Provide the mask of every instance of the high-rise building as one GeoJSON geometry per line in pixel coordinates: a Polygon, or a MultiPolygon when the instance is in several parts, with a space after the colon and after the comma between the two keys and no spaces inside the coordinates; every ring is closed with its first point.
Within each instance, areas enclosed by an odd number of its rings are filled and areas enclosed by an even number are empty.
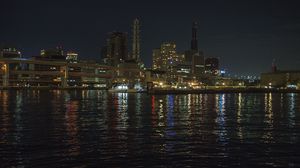
{"type": "Polygon", "coordinates": [[[186,51],[185,52],[185,60],[186,64],[190,64],[191,66],[192,74],[196,76],[201,76],[204,72],[205,67],[204,65],[205,61],[204,60],[204,56],[203,52],[198,49],[198,44],[197,31],[198,27],[197,22],[193,22],[192,31],[191,49],[186,51]]]}
{"type": "Polygon", "coordinates": [[[176,44],[173,42],[166,42],[162,44],[161,43],[161,47],[153,50],[153,69],[168,71],[171,68],[175,66],[183,61],[184,55],[182,54],[177,54],[176,51],[176,44]]]}
{"type": "Polygon", "coordinates": [[[161,69],[162,65],[161,52],[160,48],[156,48],[158,49],[153,49],[152,58],[152,68],[156,70],[157,68],[158,70],[161,69]]]}
{"type": "Polygon", "coordinates": [[[168,83],[172,83],[176,81],[177,76],[176,75],[176,66],[181,63],[182,63],[183,58],[183,54],[177,54],[176,51],[176,44],[173,42],[166,42],[160,45],[162,46],[158,49],[154,49],[153,52],[153,69],[162,71],[166,71],[166,74],[168,79],[168,83]]]}
{"type": "Polygon", "coordinates": [[[208,57],[210,58],[206,58],[205,61],[205,72],[206,74],[217,75],[219,74],[219,59],[214,57],[208,57]]]}
{"type": "Polygon", "coordinates": [[[21,56],[21,52],[15,48],[2,48],[0,51],[0,58],[20,58],[21,56]]]}
{"type": "Polygon", "coordinates": [[[123,62],[128,59],[128,55],[127,38],[127,33],[121,32],[113,32],[109,34],[109,37],[107,41],[107,57],[109,64],[115,66],[122,62],[123,62]]]}
{"type": "Polygon", "coordinates": [[[178,56],[176,52],[176,44],[173,42],[166,42],[162,44],[160,49],[161,51],[161,58],[162,62],[161,66],[162,70],[167,70],[174,66],[178,63],[178,56]]]}
{"type": "Polygon", "coordinates": [[[161,45],[161,55],[162,65],[161,70],[163,70],[167,71],[167,73],[168,83],[172,83],[177,81],[176,68],[176,67],[180,61],[178,54],[176,52],[176,44],[173,42],[166,42],[161,45]]]}
{"type": "Polygon", "coordinates": [[[78,54],[74,52],[71,51],[67,52],[66,60],[69,62],[74,63],[76,63],[78,60],[78,54]]]}
{"type": "Polygon", "coordinates": [[[198,27],[197,22],[193,22],[192,31],[192,35],[191,46],[191,50],[199,51],[198,50],[198,44],[197,31],[198,27]]]}
{"type": "Polygon", "coordinates": [[[136,18],[133,23],[132,30],[132,39],[133,37],[132,42],[132,57],[131,59],[135,60],[139,60],[140,58],[140,23],[138,19],[136,18]]]}

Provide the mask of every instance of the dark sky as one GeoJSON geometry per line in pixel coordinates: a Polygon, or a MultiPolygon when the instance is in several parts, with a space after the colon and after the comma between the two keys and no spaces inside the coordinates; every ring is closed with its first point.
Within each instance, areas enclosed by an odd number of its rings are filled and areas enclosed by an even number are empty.
{"type": "Polygon", "coordinates": [[[87,0],[53,0],[49,1],[39,0],[1,0],[0,15],[1,22],[0,27],[0,44],[15,46],[20,49],[25,57],[39,54],[40,49],[47,48],[53,48],[59,45],[63,46],[66,50],[75,50],[80,54],[80,58],[93,59],[100,59],[100,49],[105,44],[108,32],[115,31],[126,31],[131,35],[131,23],[135,17],[141,18],[142,58],[147,66],[151,65],[152,48],[158,48],[163,41],[175,41],[177,45],[177,50],[182,51],[190,47],[192,20],[199,21],[199,47],[204,50],[206,56],[220,57],[222,67],[227,69],[233,74],[256,75],[264,71],[269,71],[273,59],[275,59],[279,68],[284,69],[300,69],[300,12],[299,7],[300,3],[295,0],[188,0],[177,2],[173,0],[153,0],[149,1],[139,0],[121,0],[105,1],[99,0],[95,1],[87,0]]]}

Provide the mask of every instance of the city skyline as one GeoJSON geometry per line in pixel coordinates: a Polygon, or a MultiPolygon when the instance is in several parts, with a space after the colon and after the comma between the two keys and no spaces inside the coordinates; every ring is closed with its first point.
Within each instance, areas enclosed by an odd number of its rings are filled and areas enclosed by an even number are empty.
{"type": "MultiPolygon", "coordinates": [[[[112,3],[107,2],[101,3],[90,1],[89,5],[82,2],[61,1],[57,6],[51,3],[44,6],[36,1],[22,2],[14,1],[3,3],[9,7],[0,12],[5,24],[0,29],[1,44],[13,45],[22,51],[22,56],[29,57],[37,55],[42,48],[52,48],[60,44],[68,50],[74,50],[79,53],[79,59],[101,59],[101,47],[105,45],[107,33],[114,31],[131,32],[131,25],[133,18],[139,17],[141,24],[141,58],[149,68],[152,61],[152,50],[165,41],[175,41],[179,52],[190,48],[192,22],[196,21],[198,25],[198,48],[204,51],[205,56],[219,57],[222,68],[228,69],[233,74],[257,75],[263,72],[270,71],[274,58],[279,69],[296,69],[299,64],[298,58],[300,51],[296,48],[300,38],[298,17],[299,13],[296,8],[296,3],[274,1],[254,2],[246,1],[242,2],[234,1],[195,2],[185,3],[171,2],[173,3],[162,2],[158,5],[153,1],[142,4],[137,1],[112,3]],[[109,11],[127,12],[123,15],[115,15],[111,12],[108,16],[109,11]],[[169,4],[173,9],[164,10],[169,4]]],[[[128,43],[130,47],[131,40],[129,35],[128,43]]]]}

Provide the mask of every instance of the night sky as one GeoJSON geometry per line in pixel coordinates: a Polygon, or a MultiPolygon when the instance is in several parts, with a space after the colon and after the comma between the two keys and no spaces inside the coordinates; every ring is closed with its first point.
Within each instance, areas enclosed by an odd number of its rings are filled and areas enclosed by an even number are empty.
{"type": "Polygon", "coordinates": [[[24,57],[30,57],[38,54],[42,48],[53,48],[59,45],[63,46],[66,50],[72,50],[77,51],[82,59],[100,59],[100,49],[106,42],[108,32],[115,31],[125,31],[131,35],[131,24],[135,17],[140,18],[141,24],[142,58],[147,66],[151,66],[152,48],[158,48],[163,41],[176,41],[178,51],[183,51],[190,48],[192,20],[198,21],[199,25],[198,35],[199,41],[199,48],[203,49],[206,56],[220,57],[221,67],[227,69],[231,74],[246,75],[257,75],[261,72],[270,71],[272,60],[275,59],[279,69],[300,69],[300,3],[295,0],[196,0],[187,0],[179,2],[171,1],[161,1],[153,0],[149,1],[123,0],[104,1],[76,0],[52,0],[47,1],[41,0],[37,1],[29,0],[2,0],[0,10],[0,44],[14,46],[21,50],[24,57]]]}

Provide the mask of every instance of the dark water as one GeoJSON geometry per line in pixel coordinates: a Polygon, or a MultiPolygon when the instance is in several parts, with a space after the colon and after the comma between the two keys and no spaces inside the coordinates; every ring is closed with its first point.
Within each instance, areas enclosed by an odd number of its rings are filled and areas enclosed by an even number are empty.
{"type": "Polygon", "coordinates": [[[300,94],[206,94],[184,95],[164,95],[130,94],[120,93],[113,94],[102,91],[0,91],[0,167],[154,167],[290,167],[300,167],[300,94]]]}

